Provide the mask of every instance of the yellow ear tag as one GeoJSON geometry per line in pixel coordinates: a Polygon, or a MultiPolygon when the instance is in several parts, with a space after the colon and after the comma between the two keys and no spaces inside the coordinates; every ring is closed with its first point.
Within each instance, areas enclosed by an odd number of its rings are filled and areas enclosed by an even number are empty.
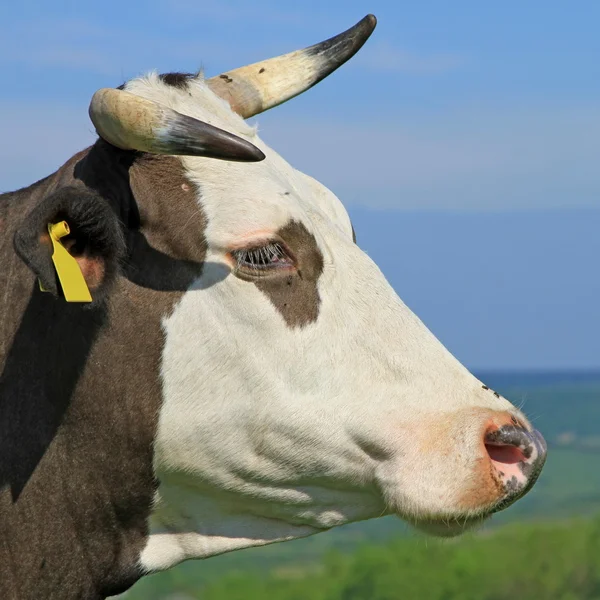
{"type": "MultiPolygon", "coordinates": [[[[52,259],[65,297],[67,302],[91,302],[92,298],[80,268],[76,260],[66,249],[59,240],[70,233],[69,225],[65,220],[55,224],[49,224],[48,229],[53,247],[52,259]]],[[[40,290],[45,291],[42,286],[40,281],[40,290]]]]}

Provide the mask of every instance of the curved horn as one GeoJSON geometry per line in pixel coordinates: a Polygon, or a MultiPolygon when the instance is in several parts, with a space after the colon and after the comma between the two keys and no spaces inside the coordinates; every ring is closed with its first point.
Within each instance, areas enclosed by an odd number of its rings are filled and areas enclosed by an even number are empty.
{"type": "Polygon", "coordinates": [[[207,83],[215,94],[228,101],[232,109],[244,118],[251,117],[288,100],[302,93],[329,75],[349,59],[362,47],[373,31],[377,22],[374,15],[367,15],[350,29],[332,38],[304,49],[239,68],[209,79],[207,83]]]}
{"type": "Polygon", "coordinates": [[[122,90],[105,88],[99,90],[93,95],[89,109],[89,115],[100,137],[113,145],[126,150],[135,150],[159,154],[201,156],[236,161],[260,161],[266,157],[256,146],[241,138],[189,116],[180,113],[168,107],[122,90]]]}

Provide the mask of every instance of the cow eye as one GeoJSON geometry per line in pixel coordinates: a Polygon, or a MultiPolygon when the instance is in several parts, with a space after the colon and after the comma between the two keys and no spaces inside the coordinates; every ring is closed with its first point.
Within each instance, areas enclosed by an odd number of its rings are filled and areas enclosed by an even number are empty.
{"type": "Polygon", "coordinates": [[[273,242],[265,245],[232,251],[231,254],[235,261],[236,265],[236,270],[247,274],[260,276],[271,270],[294,267],[294,261],[288,252],[280,242],[273,242]]]}

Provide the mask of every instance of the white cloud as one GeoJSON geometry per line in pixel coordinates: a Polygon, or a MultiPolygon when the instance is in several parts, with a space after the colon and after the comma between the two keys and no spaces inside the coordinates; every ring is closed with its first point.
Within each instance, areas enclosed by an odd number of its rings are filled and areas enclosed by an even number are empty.
{"type": "Polygon", "coordinates": [[[87,106],[41,105],[33,104],[0,104],[0,127],[4,142],[0,146],[0,193],[16,189],[30,184],[50,174],[63,164],[68,158],[94,141],[96,137],[94,129],[87,115],[87,106]]]}
{"type": "MultiPolygon", "coordinates": [[[[259,121],[262,137],[295,166],[317,178],[336,192],[344,202],[379,208],[464,210],[504,210],[558,207],[600,207],[600,171],[597,167],[597,158],[600,154],[600,111],[592,107],[574,111],[533,111],[529,112],[467,111],[439,116],[434,120],[429,116],[387,124],[374,121],[355,124],[321,120],[306,121],[283,119],[275,112],[262,115],[259,121]]],[[[87,105],[83,102],[72,106],[40,104],[0,104],[0,129],[6,142],[0,146],[0,190],[4,191],[28,184],[52,172],[70,156],[93,141],[96,137],[87,115],[87,105]]]]}
{"type": "MultiPolygon", "coordinates": [[[[195,0],[172,0],[167,3],[159,0],[157,7],[163,11],[164,19],[178,22],[185,16],[189,19],[199,21],[199,28],[176,36],[163,32],[159,35],[152,29],[115,24],[107,27],[82,18],[55,17],[13,24],[0,39],[0,64],[55,68],[65,71],[83,71],[100,75],[128,77],[165,65],[172,70],[196,70],[204,60],[217,71],[226,64],[229,68],[263,59],[316,43],[340,32],[342,27],[336,18],[332,23],[329,17],[309,17],[305,14],[279,9],[276,4],[262,5],[260,10],[246,2],[223,3],[212,0],[199,2],[195,0]],[[247,44],[234,43],[218,32],[227,32],[227,22],[240,24],[258,22],[272,24],[273,34],[268,38],[248,39],[247,44]],[[276,24],[284,24],[286,32],[301,30],[302,42],[293,43],[281,38],[281,30],[276,24]]],[[[450,54],[416,54],[400,49],[389,43],[371,40],[349,64],[352,69],[419,74],[434,74],[459,68],[465,62],[461,57],[450,54]]]]}
{"type": "Polygon", "coordinates": [[[364,52],[360,53],[355,59],[354,64],[376,71],[393,72],[426,75],[448,72],[459,68],[465,64],[465,59],[455,54],[434,54],[426,55],[416,54],[396,47],[389,43],[379,42],[366,47],[364,52]]]}
{"type": "Polygon", "coordinates": [[[253,22],[258,21],[270,23],[284,23],[298,25],[308,21],[306,12],[282,10],[280,4],[275,2],[250,3],[244,0],[231,0],[226,3],[218,0],[170,0],[163,2],[159,2],[166,15],[175,16],[179,19],[183,15],[191,17],[223,22],[240,21],[253,22]]]}
{"type": "Polygon", "coordinates": [[[57,18],[48,20],[14,24],[0,39],[0,64],[17,64],[29,66],[57,67],[63,69],[83,70],[103,74],[109,74],[114,71],[114,60],[117,55],[119,32],[113,29],[104,29],[82,19],[57,18]],[[16,53],[15,48],[20,49],[16,53]]]}
{"type": "Polygon", "coordinates": [[[600,207],[600,171],[597,167],[597,158],[600,154],[600,110],[583,108],[577,111],[485,112],[466,111],[438,116],[435,120],[429,115],[406,122],[399,118],[390,124],[367,122],[344,124],[327,121],[279,121],[274,112],[261,118],[261,134],[295,166],[309,173],[333,189],[344,201],[373,207],[409,209],[469,209],[480,210],[527,209],[565,206],[600,207]]]}
{"type": "MultiPolygon", "coordinates": [[[[0,37],[0,65],[18,65],[26,67],[43,67],[54,68],[58,72],[78,71],[116,78],[119,84],[126,79],[151,70],[182,70],[195,71],[206,63],[209,73],[221,72],[221,68],[230,68],[293,49],[289,48],[284,49],[266,40],[255,41],[246,48],[216,35],[210,35],[211,29],[204,23],[199,32],[174,37],[142,28],[102,27],[83,19],[55,18],[38,22],[16,23],[0,37]]],[[[207,21],[220,21],[233,7],[221,7],[215,3],[213,13],[207,21]]],[[[210,4],[200,3],[196,10],[206,10],[210,15],[210,4]]],[[[222,30],[224,24],[220,23],[215,29],[222,30]]],[[[277,13],[270,13],[272,19],[277,18],[277,13]]]]}

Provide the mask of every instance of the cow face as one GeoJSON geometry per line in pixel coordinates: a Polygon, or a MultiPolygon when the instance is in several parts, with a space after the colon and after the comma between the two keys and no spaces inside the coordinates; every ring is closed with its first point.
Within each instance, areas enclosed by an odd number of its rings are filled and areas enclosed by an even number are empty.
{"type": "Polygon", "coordinates": [[[531,487],[543,464],[546,445],[517,408],[481,383],[456,360],[401,301],[372,260],[354,242],[349,216],[335,195],[318,182],[296,170],[262,142],[256,133],[197,77],[173,87],[167,77],[151,76],[129,82],[124,90],[233,133],[260,149],[267,158],[255,163],[216,161],[203,157],[179,157],[177,190],[204,218],[167,234],[195,239],[204,252],[202,270],[163,321],[164,345],[161,369],[163,396],[155,445],[155,468],[159,481],[151,536],[141,560],[148,570],[159,570],[189,557],[204,557],[238,548],[304,536],[345,523],[393,513],[420,528],[442,535],[454,535],[514,501],[531,487]]]}
{"type": "MultiPolygon", "coordinates": [[[[301,537],[353,521],[394,513],[419,528],[440,535],[457,534],[522,496],[534,484],[545,459],[545,443],[519,410],[471,375],[405,306],[369,257],[354,243],[351,223],[340,201],[321,184],[291,167],[262,141],[244,119],[296,95],[321,79],[355,53],[371,32],[375,21],[369,16],[352,29],[313,48],[233,71],[206,82],[200,76],[153,75],[128,82],[122,90],[102,90],[94,96],[89,113],[103,141],[65,167],[50,184],[53,190],[29,216],[15,237],[15,248],[49,291],[57,292],[44,234],[46,223],[65,218],[74,226],[76,257],[95,296],[96,310],[62,312],[52,303],[53,326],[61,331],[79,319],[76,339],[89,345],[87,353],[69,351],[80,379],[56,448],[85,446],[68,465],[103,481],[125,531],[135,530],[138,540],[127,556],[140,556],[144,572],[161,570],[187,558],[205,557],[240,548],[301,537]],[[140,497],[152,499],[151,441],[157,486],[150,516],[140,497]],[[138,524],[150,520],[150,538],[138,524]],[[70,176],[69,190],[61,186],[61,176],[70,176]],[[142,495],[135,481],[143,481],[149,491],[142,495]],[[144,515],[129,520],[134,507],[144,515]],[[109,450],[120,458],[106,461],[109,450]]],[[[94,511],[106,510],[107,501],[91,485],[79,519],[84,532],[94,511]]],[[[31,496],[55,479],[49,468],[28,484],[31,496]]],[[[45,301],[36,294],[30,313],[36,315],[45,301]]],[[[65,375],[55,367],[49,371],[63,381],[65,375]]],[[[45,407],[54,407],[56,398],[48,396],[45,407]]]]}

